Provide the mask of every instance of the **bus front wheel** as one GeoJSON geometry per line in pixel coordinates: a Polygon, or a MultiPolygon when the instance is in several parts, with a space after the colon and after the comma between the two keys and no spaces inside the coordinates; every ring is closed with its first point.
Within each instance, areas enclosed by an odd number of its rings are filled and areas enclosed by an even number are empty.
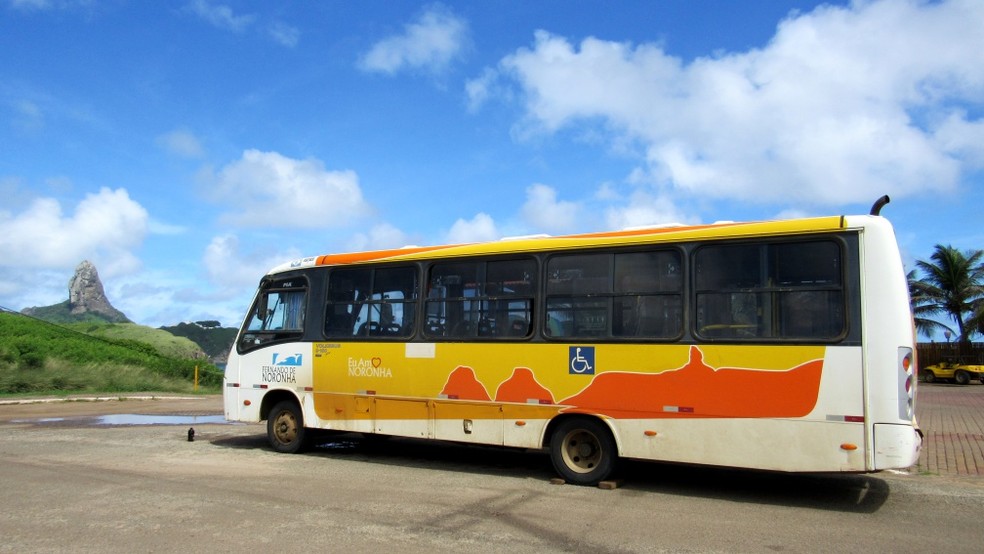
{"type": "Polygon", "coordinates": [[[303,424],[303,416],[297,403],[292,401],[281,401],[274,406],[269,415],[267,423],[268,439],[274,450],[284,453],[297,453],[303,449],[306,433],[303,424]]]}
{"type": "Polygon", "coordinates": [[[602,422],[593,418],[578,417],[562,421],[551,437],[550,446],[551,460],[556,470],[566,481],[581,485],[595,485],[610,476],[615,468],[617,460],[617,448],[610,431],[602,422]]]}

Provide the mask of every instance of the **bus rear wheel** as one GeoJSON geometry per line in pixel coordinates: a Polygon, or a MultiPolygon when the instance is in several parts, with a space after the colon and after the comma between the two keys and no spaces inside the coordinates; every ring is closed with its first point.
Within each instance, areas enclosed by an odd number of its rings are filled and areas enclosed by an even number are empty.
{"type": "Polygon", "coordinates": [[[555,469],[566,481],[581,485],[595,485],[610,476],[615,468],[617,460],[617,451],[615,442],[608,428],[596,418],[579,417],[562,421],[551,437],[550,448],[551,460],[555,469]]]}
{"type": "Polygon", "coordinates": [[[284,453],[296,453],[302,450],[305,443],[306,431],[303,425],[303,416],[297,403],[288,400],[277,403],[269,413],[267,424],[268,439],[274,450],[284,453]]]}

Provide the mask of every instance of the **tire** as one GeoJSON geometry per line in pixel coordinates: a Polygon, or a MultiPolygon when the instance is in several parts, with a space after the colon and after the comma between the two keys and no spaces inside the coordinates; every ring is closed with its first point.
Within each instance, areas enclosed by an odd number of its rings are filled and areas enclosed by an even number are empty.
{"type": "Polygon", "coordinates": [[[954,376],[956,384],[964,385],[968,385],[970,382],[970,375],[967,371],[959,370],[955,372],[954,376]]]}
{"type": "Polygon", "coordinates": [[[935,375],[932,371],[928,370],[924,370],[923,374],[923,378],[924,382],[929,383],[933,383],[936,379],[935,375]]]}
{"type": "Polygon", "coordinates": [[[600,420],[587,417],[577,417],[563,420],[553,433],[550,442],[550,454],[553,465],[558,474],[568,482],[580,485],[595,485],[609,477],[615,469],[617,462],[617,450],[615,442],[609,429],[600,420]]]}
{"type": "Polygon", "coordinates": [[[274,450],[283,453],[296,453],[302,451],[305,445],[307,433],[303,425],[303,416],[299,407],[296,402],[288,400],[277,403],[269,413],[267,424],[268,441],[274,450]]]}

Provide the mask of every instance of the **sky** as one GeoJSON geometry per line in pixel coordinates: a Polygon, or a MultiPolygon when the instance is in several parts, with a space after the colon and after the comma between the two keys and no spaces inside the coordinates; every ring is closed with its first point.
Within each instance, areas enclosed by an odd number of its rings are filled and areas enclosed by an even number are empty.
{"type": "Polygon", "coordinates": [[[984,249],[984,49],[984,2],[977,0],[879,0],[851,2],[694,0],[417,2],[400,0],[277,2],[214,0],[0,0],[0,306],[15,310],[64,302],[75,267],[85,259],[95,263],[111,303],[140,325],[160,326],[204,319],[238,327],[261,277],[273,266],[299,257],[338,252],[499,239],[506,236],[587,232],[669,223],[702,223],[867,213],[878,196],[892,196],[882,213],[893,222],[907,269],[942,244],[965,249],[984,249]]]}

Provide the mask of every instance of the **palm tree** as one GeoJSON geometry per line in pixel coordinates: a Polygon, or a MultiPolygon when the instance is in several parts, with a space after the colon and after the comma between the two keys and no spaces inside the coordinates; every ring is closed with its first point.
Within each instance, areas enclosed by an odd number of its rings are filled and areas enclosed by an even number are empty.
{"type": "MultiPolygon", "coordinates": [[[[929,261],[918,260],[915,264],[925,276],[921,279],[914,279],[914,273],[910,272],[910,291],[913,301],[913,312],[923,318],[933,315],[944,315],[952,319],[957,328],[957,341],[969,344],[971,335],[978,332],[984,321],[984,266],[981,262],[984,257],[984,250],[971,250],[963,252],[948,245],[944,246],[937,244],[929,261]]],[[[945,325],[938,323],[935,325],[931,324],[925,329],[948,329],[945,325]]]]}
{"type": "Polygon", "coordinates": [[[939,321],[931,318],[938,314],[939,310],[922,291],[923,283],[917,279],[917,271],[914,269],[907,273],[907,278],[916,331],[927,336],[932,336],[935,332],[950,333],[946,336],[955,335],[952,328],[939,321]]]}

